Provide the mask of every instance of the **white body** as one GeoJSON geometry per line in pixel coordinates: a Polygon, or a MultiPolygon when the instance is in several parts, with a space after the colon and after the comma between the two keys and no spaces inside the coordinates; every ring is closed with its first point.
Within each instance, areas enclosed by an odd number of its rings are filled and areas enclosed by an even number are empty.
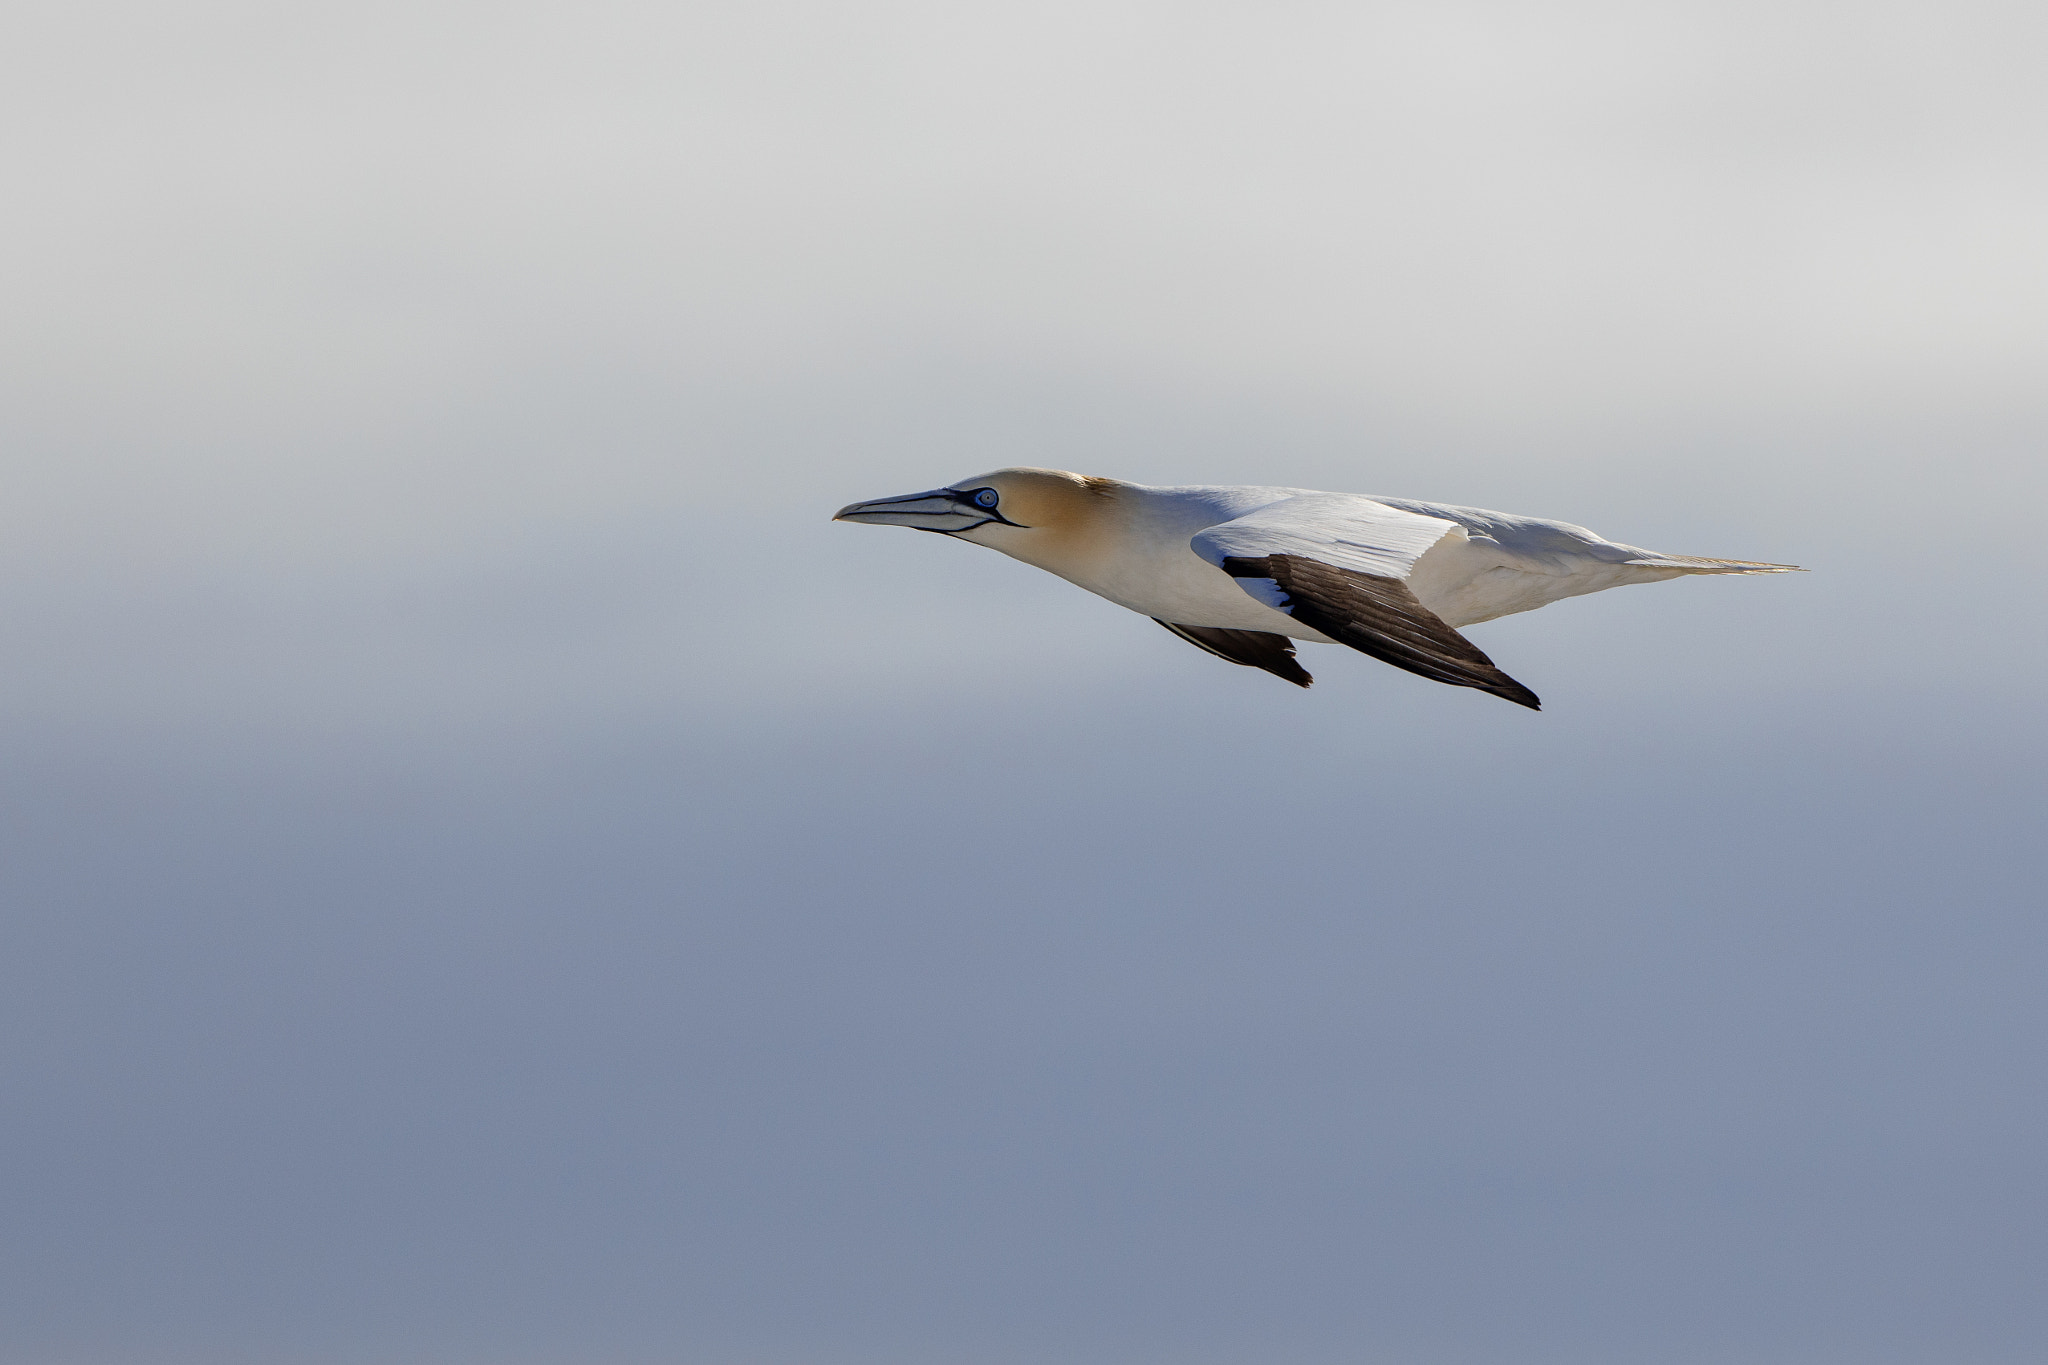
{"type": "Polygon", "coordinates": [[[1208,654],[1269,672],[1303,688],[1313,683],[1288,639],[1340,644],[1436,682],[1475,688],[1530,709],[1541,709],[1539,696],[1497,666],[1455,628],[1615,586],[1685,575],[1783,572],[1793,566],[1665,555],[1610,541],[1569,523],[1410,500],[1261,486],[1151,487],[1052,469],[1011,467],[937,490],[849,505],[836,515],[839,520],[915,527],[994,548],[1151,618],[1208,654]]]}
{"type": "Polygon", "coordinates": [[[1410,500],[1262,486],[1148,486],[1115,482],[1105,492],[1094,533],[1041,547],[1019,529],[992,522],[956,534],[1025,560],[1139,613],[1171,622],[1269,632],[1318,643],[1329,639],[1270,604],[1262,579],[1233,579],[1197,548],[1197,537],[1248,556],[1309,546],[1317,558],[1404,580],[1420,602],[1453,628],[1531,609],[1571,596],[1692,573],[1754,572],[1768,566],[1668,556],[1613,542],[1568,523],[1410,500]]]}

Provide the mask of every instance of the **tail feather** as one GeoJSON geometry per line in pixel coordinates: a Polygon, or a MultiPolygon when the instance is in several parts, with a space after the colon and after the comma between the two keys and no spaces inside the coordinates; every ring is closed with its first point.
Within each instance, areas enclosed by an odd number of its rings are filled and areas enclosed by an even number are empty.
{"type": "Polygon", "coordinates": [[[1753,574],[1787,572],[1806,572],[1799,566],[1750,561],[1675,555],[1651,555],[1624,561],[1628,565],[1647,568],[1669,569],[1687,573],[1710,574],[1753,574]]]}

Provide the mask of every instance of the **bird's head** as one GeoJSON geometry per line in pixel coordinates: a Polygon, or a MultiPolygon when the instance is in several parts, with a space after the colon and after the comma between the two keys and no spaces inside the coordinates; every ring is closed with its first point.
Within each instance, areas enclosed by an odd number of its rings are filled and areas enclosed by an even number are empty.
{"type": "Polygon", "coordinates": [[[983,544],[1028,561],[1041,563],[1082,553],[1108,519],[1122,485],[1116,481],[1043,468],[1021,467],[1000,470],[930,491],[851,504],[835,514],[834,520],[913,527],[983,544]]]}

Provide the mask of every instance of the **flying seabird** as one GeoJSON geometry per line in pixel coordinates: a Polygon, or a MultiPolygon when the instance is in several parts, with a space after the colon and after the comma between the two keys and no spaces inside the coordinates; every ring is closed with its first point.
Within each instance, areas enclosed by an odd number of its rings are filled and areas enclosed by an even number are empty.
{"type": "Polygon", "coordinates": [[[1536,710],[1538,696],[1497,667],[1455,629],[1607,588],[1695,574],[1750,574],[1794,571],[1797,566],[1661,554],[1613,542],[1569,523],[1411,500],[1276,487],[1207,485],[1155,487],[1043,468],[1006,468],[931,491],[852,504],[838,511],[834,520],[914,527],[981,544],[1043,569],[1152,619],[1184,640],[1231,662],[1264,670],[1306,688],[1313,679],[1295,658],[1294,640],[1345,645],[1429,679],[1480,690],[1536,710]]]}

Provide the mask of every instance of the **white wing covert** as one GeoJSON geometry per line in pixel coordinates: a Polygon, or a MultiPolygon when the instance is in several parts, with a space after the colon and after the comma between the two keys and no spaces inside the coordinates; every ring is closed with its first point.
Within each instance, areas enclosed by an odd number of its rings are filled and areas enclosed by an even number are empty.
{"type": "Polygon", "coordinates": [[[1466,534],[1456,521],[1404,510],[1360,496],[1343,494],[1305,494],[1284,499],[1201,531],[1190,542],[1197,553],[1219,568],[1228,557],[1258,557],[1279,552],[1316,558],[1333,565],[1383,577],[1404,578],[1419,557],[1448,533],[1466,534]]]}

